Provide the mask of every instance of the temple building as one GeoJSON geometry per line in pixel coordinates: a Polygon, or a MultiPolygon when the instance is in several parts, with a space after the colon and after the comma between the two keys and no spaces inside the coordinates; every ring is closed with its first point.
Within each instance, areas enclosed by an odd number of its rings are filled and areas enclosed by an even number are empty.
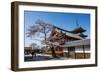
{"type": "MultiPolygon", "coordinates": [[[[85,59],[90,58],[90,39],[86,39],[87,35],[84,34],[84,33],[86,30],[81,27],[78,27],[73,30],[69,31],[68,30],[64,30],[55,26],[53,26],[53,31],[51,33],[49,39],[48,37],[49,44],[51,42],[53,46],[55,53],[53,54],[57,54],[55,55],[61,57],[59,56],[64,57],[75,59],[85,59]]],[[[52,54],[52,53],[51,49],[47,49],[49,50],[45,53],[48,54],[52,54]]]]}

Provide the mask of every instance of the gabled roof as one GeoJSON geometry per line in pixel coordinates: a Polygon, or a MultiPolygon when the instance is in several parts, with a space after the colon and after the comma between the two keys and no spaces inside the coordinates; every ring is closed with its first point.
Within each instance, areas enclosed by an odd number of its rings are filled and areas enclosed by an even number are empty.
{"type": "Polygon", "coordinates": [[[70,31],[63,29],[53,25],[53,27],[58,29],[62,31],[69,32],[70,32],[70,31]]]}
{"type": "Polygon", "coordinates": [[[77,35],[72,33],[66,32],[66,35],[70,37],[82,40],[83,38],[77,35]]]}
{"type": "Polygon", "coordinates": [[[77,35],[77,33],[81,33],[87,31],[81,27],[79,27],[71,31],[66,30],[53,25],[52,25],[54,29],[57,29],[63,32],[68,36],[74,38],[81,40],[85,38],[86,37],[88,36],[83,34],[77,35]]]}
{"type": "Polygon", "coordinates": [[[78,35],[84,38],[88,36],[82,33],[81,33],[78,35]]]}
{"type": "Polygon", "coordinates": [[[81,33],[87,31],[81,27],[77,27],[79,28],[75,28],[75,29],[69,32],[73,33],[81,33]]]}
{"type": "Polygon", "coordinates": [[[63,30],[60,28],[56,27],[53,29],[58,29],[58,30],[63,32],[64,33],[68,36],[74,38],[81,40],[84,38],[80,36],[70,32],[70,31],[63,30]]]}

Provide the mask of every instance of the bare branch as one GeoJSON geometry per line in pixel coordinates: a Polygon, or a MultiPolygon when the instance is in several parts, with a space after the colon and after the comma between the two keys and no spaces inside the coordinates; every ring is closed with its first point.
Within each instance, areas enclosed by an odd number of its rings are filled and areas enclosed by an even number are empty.
{"type": "Polygon", "coordinates": [[[45,22],[39,19],[38,19],[32,27],[31,25],[27,31],[29,31],[27,33],[27,37],[31,37],[36,35],[38,33],[39,35],[39,33],[44,35],[43,39],[44,38],[43,40],[46,42],[48,34],[53,30],[53,28],[52,24],[45,22]]]}

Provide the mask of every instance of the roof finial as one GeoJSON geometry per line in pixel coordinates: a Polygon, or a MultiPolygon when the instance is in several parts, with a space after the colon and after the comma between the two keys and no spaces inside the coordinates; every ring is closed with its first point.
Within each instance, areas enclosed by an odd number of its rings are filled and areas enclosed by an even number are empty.
{"type": "Polygon", "coordinates": [[[76,22],[76,26],[79,27],[79,24],[77,19],[76,22]]]}

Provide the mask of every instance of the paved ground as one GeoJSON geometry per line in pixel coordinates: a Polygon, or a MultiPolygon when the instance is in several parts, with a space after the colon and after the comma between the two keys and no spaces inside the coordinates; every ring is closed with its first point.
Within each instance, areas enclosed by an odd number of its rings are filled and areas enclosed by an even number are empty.
{"type": "Polygon", "coordinates": [[[24,60],[25,61],[37,61],[48,60],[53,59],[51,55],[41,54],[36,54],[36,56],[34,55],[35,56],[29,55],[25,55],[24,60]]]}
{"type": "Polygon", "coordinates": [[[24,61],[28,62],[26,61],[37,61],[50,60],[60,60],[61,59],[62,60],[64,58],[56,57],[58,58],[54,58],[50,55],[42,54],[38,54],[35,56],[29,55],[25,55],[24,60],[24,61]]]}

